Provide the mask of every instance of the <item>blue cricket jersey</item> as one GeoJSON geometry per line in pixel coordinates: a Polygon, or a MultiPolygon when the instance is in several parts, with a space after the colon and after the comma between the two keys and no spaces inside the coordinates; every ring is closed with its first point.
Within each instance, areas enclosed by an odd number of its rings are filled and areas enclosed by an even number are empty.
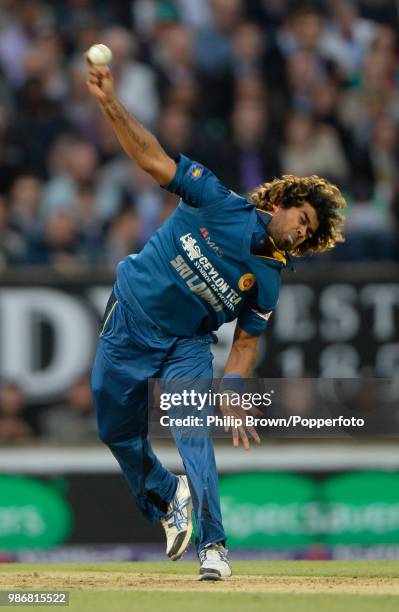
{"type": "Polygon", "coordinates": [[[176,175],[166,189],[182,197],[176,210],[151,238],[139,254],[127,256],[117,267],[116,294],[134,309],[139,308],[160,328],[171,335],[183,337],[209,333],[237,317],[240,327],[253,336],[259,336],[267,325],[270,315],[278,301],[281,269],[286,263],[284,254],[273,246],[269,257],[256,255],[251,252],[254,242],[270,241],[266,227],[272,215],[256,209],[254,204],[226,188],[209,169],[180,154],[178,161],[176,175]]]}

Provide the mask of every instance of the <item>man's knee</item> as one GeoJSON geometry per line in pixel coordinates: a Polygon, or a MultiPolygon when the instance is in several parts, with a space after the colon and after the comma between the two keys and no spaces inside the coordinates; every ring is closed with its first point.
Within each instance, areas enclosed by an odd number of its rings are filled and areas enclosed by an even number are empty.
{"type": "Polygon", "coordinates": [[[112,380],[110,376],[104,376],[102,370],[98,366],[93,368],[91,380],[91,389],[97,420],[98,438],[109,447],[116,443],[142,436],[147,431],[148,425],[146,394],[140,390],[136,392],[132,389],[127,389],[118,381],[112,380]]]}
{"type": "Polygon", "coordinates": [[[140,440],[147,431],[147,424],[140,414],[136,420],[132,415],[130,419],[126,419],[126,406],[115,402],[108,395],[108,400],[103,396],[96,406],[97,426],[97,432],[99,439],[111,449],[140,440]]]}

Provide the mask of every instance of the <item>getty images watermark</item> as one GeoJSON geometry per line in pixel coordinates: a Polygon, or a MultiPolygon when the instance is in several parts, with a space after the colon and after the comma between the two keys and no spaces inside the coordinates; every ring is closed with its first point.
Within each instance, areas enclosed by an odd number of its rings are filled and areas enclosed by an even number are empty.
{"type": "Polygon", "coordinates": [[[163,411],[172,410],[173,415],[167,414],[160,416],[159,423],[162,427],[215,427],[232,428],[248,427],[285,428],[318,429],[348,427],[362,428],[365,424],[365,419],[353,416],[349,417],[342,415],[335,417],[312,417],[292,414],[282,417],[259,415],[261,410],[272,406],[272,401],[274,390],[262,393],[232,393],[207,391],[201,392],[192,389],[179,392],[168,393],[164,392],[160,394],[159,408],[163,411]],[[235,407],[241,409],[242,414],[238,416],[234,414],[206,414],[202,416],[203,410],[211,408],[217,408],[222,405],[233,412],[235,407]],[[195,410],[200,414],[184,414],[184,408],[195,410]],[[174,414],[176,408],[179,415],[174,414]],[[255,410],[257,414],[249,414],[255,410]]]}
{"type": "Polygon", "coordinates": [[[150,434],[162,438],[179,435],[186,436],[208,436],[211,432],[213,437],[223,438],[231,435],[231,428],[249,427],[256,428],[258,434],[278,438],[342,438],[353,437],[360,438],[399,437],[399,377],[388,379],[364,378],[254,378],[241,381],[220,379],[181,380],[151,379],[148,390],[148,421],[150,434]]]}

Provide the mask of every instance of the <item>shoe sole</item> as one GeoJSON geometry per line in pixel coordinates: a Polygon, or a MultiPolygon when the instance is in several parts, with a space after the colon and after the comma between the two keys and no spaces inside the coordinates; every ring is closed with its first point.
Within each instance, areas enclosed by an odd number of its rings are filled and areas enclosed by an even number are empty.
{"type": "Polygon", "coordinates": [[[230,578],[232,576],[232,572],[229,576],[222,576],[218,570],[204,570],[204,573],[200,573],[200,575],[198,578],[199,581],[207,580],[210,581],[217,581],[222,580],[226,578],[230,578]]]}
{"type": "Polygon", "coordinates": [[[177,550],[175,553],[173,547],[167,556],[173,561],[178,561],[181,557],[186,551],[189,546],[193,530],[192,511],[193,507],[191,499],[188,505],[188,514],[189,520],[187,530],[184,535],[182,541],[177,543],[177,550]]]}
{"type": "Polygon", "coordinates": [[[201,573],[202,570],[200,570],[200,575],[198,579],[200,581],[217,581],[222,580],[222,577],[218,570],[204,570],[204,573],[201,573]]]}

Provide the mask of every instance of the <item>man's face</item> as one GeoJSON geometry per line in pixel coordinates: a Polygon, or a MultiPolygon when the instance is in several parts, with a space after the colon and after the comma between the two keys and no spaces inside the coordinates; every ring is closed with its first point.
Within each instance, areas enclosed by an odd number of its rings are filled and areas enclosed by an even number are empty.
{"type": "Polygon", "coordinates": [[[288,251],[292,251],[308,238],[310,238],[317,230],[319,226],[316,210],[307,202],[299,207],[282,208],[280,205],[274,205],[272,211],[273,216],[268,225],[268,232],[279,249],[288,251]]]}

